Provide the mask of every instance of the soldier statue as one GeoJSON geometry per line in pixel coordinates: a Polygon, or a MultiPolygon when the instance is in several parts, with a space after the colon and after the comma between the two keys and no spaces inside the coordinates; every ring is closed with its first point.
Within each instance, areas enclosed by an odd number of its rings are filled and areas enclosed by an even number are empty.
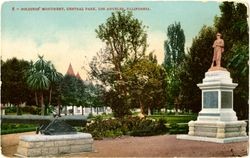
{"type": "Polygon", "coordinates": [[[217,67],[221,67],[221,56],[224,51],[224,41],[225,40],[221,39],[221,35],[222,34],[218,33],[217,32],[216,37],[217,38],[214,42],[212,47],[214,48],[214,52],[213,57],[211,68],[215,66],[217,67]]]}

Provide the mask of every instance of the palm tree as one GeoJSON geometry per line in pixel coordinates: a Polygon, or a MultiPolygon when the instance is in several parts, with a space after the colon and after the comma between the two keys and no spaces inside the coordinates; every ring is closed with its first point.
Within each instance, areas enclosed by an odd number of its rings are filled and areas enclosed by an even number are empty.
{"type": "Polygon", "coordinates": [[[34,72],[30,74],[27,79],[27,84],[28,82],[29,87],[31,87],[31,89],[35,90],[36,93],[37,91],[40,96],[40,103],[42,110],[41,114],[44,115],[45,111],[45,106],[44,102],[43,91],[48,89],[50,84],[50,83],[49,79],[45,76],[43,72],[37,71],[36,70],[32,68],[33,69],[29,72],[34,72]]]}
{"type": "Polygon", "coordinates": [[[53,64],[49,61],[48,60],[47,64],[45,71],[45,75],[47,76],[51,83],[49,89],[49,101],[48,105],[52,105],[51,104],[52,91],[53,85],[54,83],[60,81],[63,77],[63,75],[61,73],[57,72],[53,64]]]}
{"type": "MultiPolygon", "coordinates": [[[[28,72],[27,77],[27,82],[30,88],[34,90],[35,92],[35,96],[38,93],[40,96],[40,103],[42,110],[41,114],[44,115],[45,113],[45,109],[44,98],[43,94],[45,90],[48,90],[51,86],[51,82],[53,82],[58,74],[57,73],[52,63],[44,60],[43,57],[43,56],[38,55],[39,60],[35,62],[32,66],[28,72]]],[[[52,88],[51,91],[52,93],[52,88]]]]}

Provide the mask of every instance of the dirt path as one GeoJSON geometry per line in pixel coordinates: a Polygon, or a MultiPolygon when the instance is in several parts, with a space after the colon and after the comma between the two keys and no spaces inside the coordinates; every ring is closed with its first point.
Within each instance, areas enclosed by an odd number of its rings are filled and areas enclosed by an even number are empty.
{"type": "MultiPolygon", "coordinates": [[[[129,137],[127,136],[119,138],[113,139],[109,139],[94,141],[94,147],[96,151],[91,153],[82,153],[65,155],[65,157],[122,157],[120,156],[127,157],[215,157],[244,156],[248,155],[248,142],[233,143],[225,144],[220,144],[204,142],[193,141],[185,140],[177,140],[175,135],[160,135],[162,136],[142,137],[129,137]]],[[[16,151],[20,135],[27,134],[34,134],[34,132],[29,132],[27,133],[15,134],[3,135],[1,145],[2,143],[2,151],[4,155],[10,157],[17,152],[16,151]]]]}
{"type": "Polygon", "coordinates": [[[31,135],[36,133],[34,132],[24,132],[26,133],[10,134],[9,134],[1,136],[1,151],[3,155],[10,157],[14,154],[15,154],[17,150],[17,146],[19,141],[19,136],[24,135],[31,135]]]}

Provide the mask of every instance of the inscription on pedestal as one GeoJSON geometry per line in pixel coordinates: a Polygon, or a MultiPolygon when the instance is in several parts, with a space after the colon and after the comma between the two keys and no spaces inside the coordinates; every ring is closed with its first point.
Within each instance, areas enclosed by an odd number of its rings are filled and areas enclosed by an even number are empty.
{"type": "Polygon", "coordinates": [[[206,108],[218,108],[218,91],[211,91],[207,92],[203,92],[203,107],[206,108]]]}
{"type": "Polygon", "coordinates": [[[222,91],[221,94],[221,108],[232,108],[232,92],[222,91]]]}

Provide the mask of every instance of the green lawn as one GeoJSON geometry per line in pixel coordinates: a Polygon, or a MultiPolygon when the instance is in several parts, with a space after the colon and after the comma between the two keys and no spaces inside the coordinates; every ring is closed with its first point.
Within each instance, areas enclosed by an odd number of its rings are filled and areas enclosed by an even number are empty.
{"type": "MultiPolygon", "coordinates": [[[[171,114],[167,115],[168,114],[163,114],[161,115],[151,115],[146,117],[148,118],[155,119],[157,120],[162,119],[166,120],[166,125],[169,129],[169,132],[170,134],[187,133],[188,129],[188,127],[187,123],[192,120],[196,120],[197,118],[197,114],[187,115],[175,115],[171,114]]],[[[15,133],[31,131],[35,131],[37,126],[38,125],[26,124],[17,124],[9,123],[5,123],[1,125],[1,133],[2,135],[5,134],[15,133]]],[[[98,117],[102,117],[102,119],[107,119],[112,117],[114,116],[110,114],[108,115],[102,115],[98,117]]],[[[92,118],[93,119],[96,117],[92,118]]]]}
{"type": "Polygon", "coordinates": [[[167,121],[167,124],[182,123],[187,123],[192,120],[196,120],[197,118],[197,114],[187,115],[169,115],[165,114],[167,115],[156,115],[146,116],[149,118],[158,119],[156,120],[161,119],[163,119],[167,121]]]}
{"type": "Polygon", "coordinates": [[[166,126],[169,130],[168,133],[171,134],[187,134],[188,132],[188,125],[187,123],[192,120],[196,120],[197,118],[197,114],[187,115],[169,115],[165,114],[167,115],[152,115],[147,117],[159,120],[157,119],[162,119],[166,120],[166,126]]]}
{"type": "Polygon", "coordinates": [[[32,124],[19,124],[7,123],[3,123],[5,124],[1,124],[1,135],[14,133],[18,133],[31,131],[35,131],[37,126],[32,124]]]}

